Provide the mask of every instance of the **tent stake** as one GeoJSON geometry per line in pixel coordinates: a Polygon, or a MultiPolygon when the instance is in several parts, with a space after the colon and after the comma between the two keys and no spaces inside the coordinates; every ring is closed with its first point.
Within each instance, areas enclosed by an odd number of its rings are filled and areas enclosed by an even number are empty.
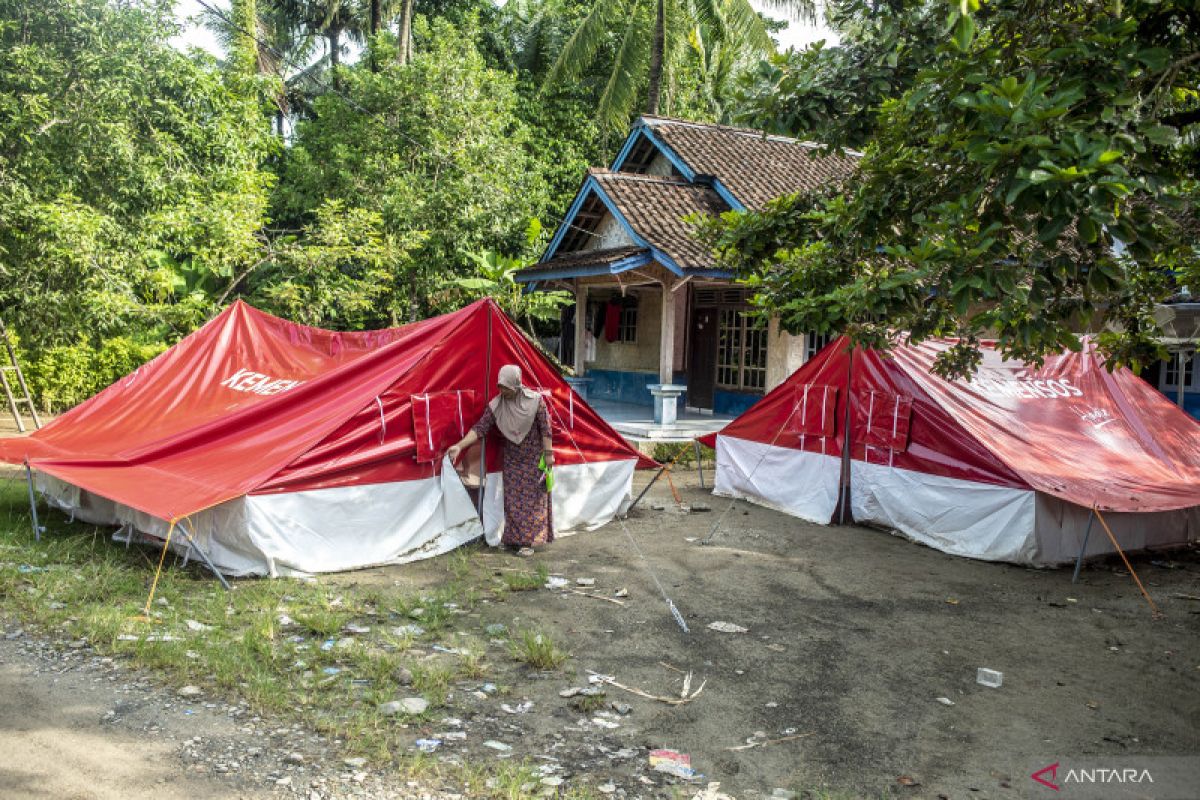
{"type": "Polygon", "coordinates": [[[31,508],[32,526],[36,541],[40,542],[40,533],[43,529],[39,522],[36,507],[36,501],[31,469],[27,459],[24,464],[26,473],[29,497],[31,508]]]}
{"type": "Polygon", "coordinates": [[[213,563],[205,551],[194,539],[190,530],[191,524],[189,519],[186,525],[182,524],[179,527],[187,539],[190,547],[193,547],[226,590],[231,592],[231,588],[226,579],[213,563]]]}
{"type": "Polygon", "coordinates": [[[1088,522],[1085,531],[1085,535],[1079,552],[1072,579],[1072,584],[1076,583],[1079,577],[1090,533],[1095,516],[1095,510],[1094,508],[1089,511],[1088,522]]]}

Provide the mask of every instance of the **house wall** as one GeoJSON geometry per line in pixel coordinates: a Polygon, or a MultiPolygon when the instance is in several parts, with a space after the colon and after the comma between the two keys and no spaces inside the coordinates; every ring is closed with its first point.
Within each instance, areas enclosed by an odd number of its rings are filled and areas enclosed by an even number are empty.
{"type": "MultiPolygon", "coordinates": [[[[586,362],[586,376],[592,380],[588,390],[588,398],[652,406],[652,397],[647,386],[659,383],[659,352],[662,327],[662,311],[663,291],[657,287],[627,289],[638,297],[637,341],[632,343],[608,342],[602,337],[596,342],[596,358],[586,362]]],[[[687,301],[686,290],[681,289],[668,294],[675,306],[676,321],[673,345],[673,382],[685,383],[686,326],[684,322],[687,301]]],[[[594,287],[589,290],[589,299],[607,299],[620,290],[594,287]]],[[[682,413],[686,398],[680,398],[679,408],[682,413]]]]}
{"type": "Polygon", "coordinates": [[[647,168],[647,174],[656,176],[669,177],[677,177],[673,164],[659,151],[651,162],[647,168]]]}
{"type": "Polygon", "coordinates": [[[599,223],[594,236],[589,238],[584,250],[594,250],[637,245],[622,224],[610,213],[606,213],[599,223]]]}

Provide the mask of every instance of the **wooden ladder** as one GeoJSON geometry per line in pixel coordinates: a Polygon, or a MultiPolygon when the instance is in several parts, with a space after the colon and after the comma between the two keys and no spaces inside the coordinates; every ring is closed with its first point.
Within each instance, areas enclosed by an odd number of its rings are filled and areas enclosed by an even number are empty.
{"type": "Polygon", "coordinates": [[[2,320],[0,320],[0,340],[3,340],[9,364],[0,363],[0,381],[11,412],[19,432],[25,433],[26,429],[24,421],[20,413],[20,406],[25,405],[32,419],[35,429],[41,429],[41,423],[18,362],[15,350],[7,334],[7,330],[2,320]],[[9,378],[10,373],[16,376],[16,387],[21,395],[14,394],[14,387],[9,378]]]}

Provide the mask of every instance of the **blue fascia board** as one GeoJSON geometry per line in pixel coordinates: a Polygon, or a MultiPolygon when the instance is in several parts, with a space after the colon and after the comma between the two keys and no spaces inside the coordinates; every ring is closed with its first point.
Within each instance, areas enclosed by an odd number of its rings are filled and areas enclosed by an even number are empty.
{"type": "Polygon", "coordinates": [[[551,259],[574,220],[589,192],[589,187],[596,183],[590,175],[579,190],[550,243],[542,255],[540,261],[547,261],[551,259]]]}
{"type": "Polygon", "coordinates": [[[685,274],[672,257],[654,246],[640,235],[620,212],[616,206],[603,190],[598,181],[593,177],[589,177],[588,183],[613,217],[619,221],[623,228],[639,246],[649,249],[657,261],[670,271],[681,277],[685,274]]]}
{"type": "Polygon", "coordinates": [[[746,210],[746,206],[734,197],[717,177],[713,183],[713,188],[721,198],[725,202],[730,206],[731,210],[740,212],[746,210]]]}
{"type": "Polygon", "coordinates": [[[645,127],[644,123],[640,122],[636,124],[627,137],[621,149],[609,169],[614,172],[619,171],[620,167],[628,156],[640,135],[645,127]]]}
{"type": "Polygon", "coordinates": [[[691,167],[687,165],[679,155],[654,134],[652,128],[646,126],[641,131],[642,135],[646,136],[672,164],[681,174],[684,179],[690,182],[694,180],[696,173],[691,167]]]}
{"type": "Polygon", "coordinates": [[[683,273],[686,277],[707,278],[719,278],[723,281],[737,277],[737,273],[732,272],[729,270],[689,270],[683,273]]]}
{"type": "Polygon", "coordinates": [[[609,264],[600,264],[582,265],[549,272],[542,272],[523,278],[519,273],[513,276],[517,282],[530,282],[532,286],[543,281],[558,280],[620,273],[650,263],[652,259],[649,254],[637,254],[609,264]]]}

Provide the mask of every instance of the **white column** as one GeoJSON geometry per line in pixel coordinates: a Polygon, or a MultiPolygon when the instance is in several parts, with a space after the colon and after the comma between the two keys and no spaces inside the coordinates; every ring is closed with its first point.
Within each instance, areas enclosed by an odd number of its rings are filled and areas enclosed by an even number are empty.
{"type": "Polygon", "coordinates": [[[665,278],[662,284],[662,295],[659,374],[661,384],[671,384],[673,380],[673,363],[675,328],[675,299],[671,291],[671,282],[665,278]]]}
{"type": "Polygon", "coordinates": [[[583,377],[586,370],[584,359],[587,301],[588,290],[587,285],[576,279],[575,292],[575,300],[576,306],[574,336],[574,368],[576,377],[583,377]]]}

